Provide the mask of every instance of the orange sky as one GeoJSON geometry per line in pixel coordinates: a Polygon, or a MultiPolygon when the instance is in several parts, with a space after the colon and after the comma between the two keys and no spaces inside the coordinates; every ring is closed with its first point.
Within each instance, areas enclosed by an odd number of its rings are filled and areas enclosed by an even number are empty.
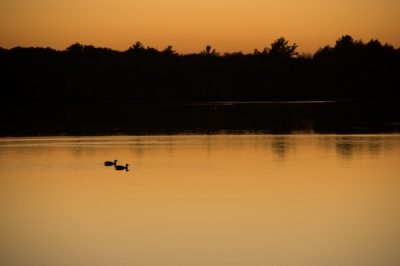
{"type": "Polygon", "coordinates": [[[289,40],[290,44],[297,43],[299,52],[314,53],[318,48],[329,44],[333,45],[338,38],[347,34],[356,39],[367,41],[373,38],[392,45],[396,48],[400,47],[400,0],[337,0],[333,1],[317,0],[284,0],[280,1],[262,0],[118,0],[0,0],[0,47],[11,48],[16,46],[29,47],[50,47],[61,51],[75,42],[124,51],[137,41],[141,41],[145,45],[161,50],[170,44],[179,53],[198,53],[208,44],[220,52],[242,51],[246,53],[252,52],[256,48],[260,50],[269,46],[276,38],[283,37],[289,40]]]}

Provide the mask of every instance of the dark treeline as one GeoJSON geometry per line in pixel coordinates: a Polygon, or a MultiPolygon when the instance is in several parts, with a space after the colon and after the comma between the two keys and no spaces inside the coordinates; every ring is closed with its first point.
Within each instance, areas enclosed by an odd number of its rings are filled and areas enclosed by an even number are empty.
{"type": "Polygon", "coordinates": [[[256,50],[250,54],[239,52],[220,54],[209,46],[197,54],[180,55],[170,46],[161,51],[144,45],[138,42],[124,52],[75,43],[62,52],[49,48],[24,48],[0,49],[0,84],[2,99],[73,100],[112,100],[116,99],[143,100],[191,100],[195,101],[236,100],[311,99],[377,98],[391,98],[400,96],[400,49],[387,44],[381,44],[377,39],[366,42],[354,40],[351,36],[342,36],[333,47],[327,46],[319,49],[314,55],[298,54],[296,44],[291,45],[283,38],[278,39],[262,51],[256,50]]]}

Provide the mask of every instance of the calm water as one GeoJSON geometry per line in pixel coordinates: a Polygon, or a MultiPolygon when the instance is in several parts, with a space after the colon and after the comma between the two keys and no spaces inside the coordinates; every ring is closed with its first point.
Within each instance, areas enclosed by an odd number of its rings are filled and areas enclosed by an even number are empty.
{"type": "Polygon", "coordinates": [[[247,265],[335,265],[400,265],[400,134],[388,135],[233,135],[156,136],[6,138],[0,139],[0,265],[141,265],[146,266],[171,265],[247,265]],[[120,164],[130,163],[129,171],[117,171],[103,165],[103,161],[118,159],[120,164]]]}
{"type": "Polygon", "coordinates": [[[400,133],[400,100],[379,100],[307,101],[246,102],[149,102],[127,101],[68,101],[64,102],[8,101],[0,104],[0,113],[4,115],[0,125],[0,136],[82,136],[111,135],[161,135],[192,134],[243,134],[247,133],[278,134],[383,134],[400,133]]]}

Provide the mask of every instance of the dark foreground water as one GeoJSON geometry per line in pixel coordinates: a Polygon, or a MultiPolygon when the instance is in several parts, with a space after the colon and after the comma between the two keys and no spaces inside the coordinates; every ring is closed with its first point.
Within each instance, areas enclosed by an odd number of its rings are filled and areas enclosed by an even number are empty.
{"type": "Polygon", "coordinates": [[[149,135],[172,134],[219,134],[224,133],[239,134],[250,133],[273,134],[313,133],[326,134],[362,134],[393,133],[400,132],[400,102],[395,100],[377,101],[355,100],[345,101],[291,101],[269,102],[213,102],[209,103],[195,102],[148,102],[126,101],[77,101],[41,102],[19,101],[3,102],[0,108],[3,118],[0,128],[0,136],[74,135],[149,135]]]}
{"type": "Polygon", "coordinates": [[[66,266],[106,266],[110,265],[173,266],[179,265],[196,266],[259,266],[264,265],[287,266],[295,265],[306,266],[389,266],[400,265],[400,163],[400,134],[384,135],[219,135],[66,137],[0,138],[0,265],[31,266],[53,265],[66,266]],[[117,171],[104,165],[103,161],[118,159],[121,164],[130,164],[129,171],[117,171]]]}

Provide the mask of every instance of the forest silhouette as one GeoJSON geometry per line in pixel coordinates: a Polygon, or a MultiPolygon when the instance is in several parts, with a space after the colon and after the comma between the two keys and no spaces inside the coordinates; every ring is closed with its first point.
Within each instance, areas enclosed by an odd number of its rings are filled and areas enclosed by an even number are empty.
{"type": "Polygon", "coordinates": [[[247,133],[290,134],[294,132],[311,132],[332,134],[400,132],[400,106],[398,102],[400,94],[400,49],[387,44],[382,45],[378,40],[371,40],[367,43],[347,35],[338,39],[335,45],[322,47],[313,54],[298,54],[296,43],[292,44],[283,37],[276,40],[268,47],[246,54],[241,52],[221,53],[209,45],[195,54],[179,54],[171,45],[162,50],[144,46],[141,42],[136,42],[124,52],[75,43],[62,51],[46,48],[24,48],[0,49],[0,88],[1,92],[0,111],[4,116],[0,127],[0,136],[64,135],[165,134],[198,133],[203,134],[226,133],[247,133]],[[324,104],[303,104],[298,102],[317,100],[324,104]]]}
{"type": "Polygon", "coordinates": [[[288,40],[282,37],[274,41],[271,46],[260,51],[256,49],[248,55],[241,52],[220,53],[210,46],[196,54],[178,54],[171,45],[160,51],[151,47],[145,47],[141,42],[137,42],[123,52],[105,48],[97,48],[91,45],[73,44],[63,51],[59,51],[49,48],[27,48],[17,47],[10,49],[0,48],[0,86],[3,99],[80,100],[188,100],[195,101],[240,100],[325,99],[366,98],[390,98],[400,96],[400,49],[373,39],[366,43],[346,35],[338,39],[334,47],[328,45],[311,54],[299,54],[296,50],[297,44],[290,45],[288,40]]]}

